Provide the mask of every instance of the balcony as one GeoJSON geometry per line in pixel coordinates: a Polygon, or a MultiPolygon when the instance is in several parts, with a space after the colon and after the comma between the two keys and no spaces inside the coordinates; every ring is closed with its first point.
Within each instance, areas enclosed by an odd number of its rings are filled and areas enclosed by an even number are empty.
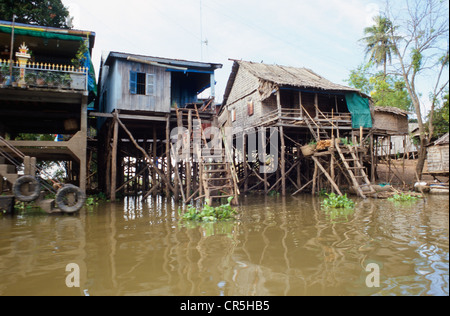
{"type": "Polygon", "coordinates": [[[270,126],[278,123],[286,126],[295,127],[306,127],[311,124],[312,124],[318,127],[341,128],[351,128],[352,124],[352,117],[351,113],[327,112],[317,111],[317,116],[313,118],[305,108],[298,109],[288,108],[281,108],[281,110],[275,110],[264,115],[264,118],[260,125],[270,126]]]}
{"type": "Polygon", "coordinates": [[[42,63],[29,62],[25,65],[21,67],[18,62],[13,62],[12,69],[12,80],[10,80],[11,73],[9,60],[0,60],[0,88],[15,88],[39,90],[72,91],[88,91],[88,68],[80,68],[76,69],[72,66],[42,63]]]}

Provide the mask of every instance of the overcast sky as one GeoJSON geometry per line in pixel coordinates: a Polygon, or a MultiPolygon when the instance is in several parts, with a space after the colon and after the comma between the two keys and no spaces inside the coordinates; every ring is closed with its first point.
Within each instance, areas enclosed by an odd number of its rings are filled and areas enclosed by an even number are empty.
{"type": "Polygon", "coordinates": [[[373,24],[372,18],[383,10],[384,0],[279,0],[275,1],[261,0],[132,0],[63,0],[64,4],[69,7],[76,29],[92,31],[96,33],[96,42],[93,55],[94,63],[98,73],[101,55],[114,51],[161,57],[218,63],[224,64],[223,69],[217,71],[217,100],[221,102],[232,64],[229,58],[291,66],[306,67],[336,83],[345,84],[344,80],[349,76],[350,70],[354,69],[364,61],[364,48],[359,41],[363,36],[364,28],[373,24]]]}

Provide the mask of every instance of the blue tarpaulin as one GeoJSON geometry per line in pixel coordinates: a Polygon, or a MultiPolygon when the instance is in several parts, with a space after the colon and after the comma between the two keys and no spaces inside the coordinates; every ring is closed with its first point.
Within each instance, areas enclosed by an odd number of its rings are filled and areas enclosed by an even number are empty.
{"type": "Polygon", "coordinates": [[[94,93],[95,96],[97,96],[97,86],[95,72],[94,66],[93,66],[91,58],[89,51],[85,51],[85,63],[84,67],[88,68],[88,91],[94,93]]]}

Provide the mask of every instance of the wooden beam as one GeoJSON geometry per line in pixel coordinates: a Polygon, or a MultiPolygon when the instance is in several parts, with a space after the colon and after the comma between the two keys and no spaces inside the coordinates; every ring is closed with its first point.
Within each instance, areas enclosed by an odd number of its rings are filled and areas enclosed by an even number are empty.
{"type": "Polygon", "coordinates": [[[312,183],[313,183],[313,180],[311,180],[307,183],[301,188],[292,194],[292,196],[293,196],[301,192],[302,191],[308,186],[312,183]]]}
{"type": "Polygon", "coordinates": [[[330,182],[331,184],[338,194],[342,196],[343,195],[341,191],[340,191],[338,186],[337,185],[326,170],[320,163],[318,159],[316,157],[312,156],[312,158],[315,163],[320,169],[324,174],[330,182]]]}
{"type": "MultiPolygon", "coordinates": [[[[120,119],[134,120],[155,121],[164,122],[167,120],[166,116],[154,116],[138,115],[120,114],[118,115],[120,119]]],[[[114,114],[109,113],[91,112],[89,114],[90,117],[112,118],[114,117],[114,114]]]]}

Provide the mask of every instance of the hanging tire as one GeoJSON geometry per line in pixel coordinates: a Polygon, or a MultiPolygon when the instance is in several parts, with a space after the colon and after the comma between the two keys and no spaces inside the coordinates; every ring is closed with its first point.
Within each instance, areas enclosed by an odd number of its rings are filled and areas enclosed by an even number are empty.
{"type": "Polygon", "coordinates": [[[14,184],[12,189],[15,196],[19,201],[24,202],[30,202],[34,201],[38,199],[40,195],[40,185],[38,181],[35,177],[31,176],[23,176],[18,178],[14,184]],[[28,188],[25,187],[28,185],[28,188]]]}
{"type": "Polygon", "coordinates": [[[55,204],[62,212],[67,213],[74,213],[79,211],[84,206],[86,199],[86,194],[79,188],[73,185],[66,185],[57,192],[55,199],[55,204]],[[74,194],[74,196],[72,204],[69,200],[69,195],[74,194]]]}

